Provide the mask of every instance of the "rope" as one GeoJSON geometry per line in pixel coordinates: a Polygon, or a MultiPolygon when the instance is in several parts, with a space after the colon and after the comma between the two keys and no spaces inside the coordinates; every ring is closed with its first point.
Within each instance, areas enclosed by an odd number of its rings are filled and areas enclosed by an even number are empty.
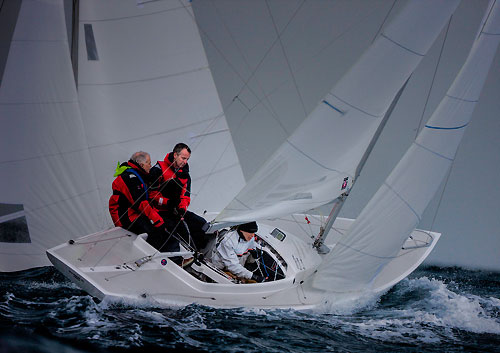
{"type": "Polygon", "coordinates": [[[98,240],[85,242],[78,241],[74,241],[73,244],[82,245],[88,244],[92,244],[106,241],[123,238],[128,237],[128,235],[123,235],[121,236],[113,237],[105,239],[98,240]]]}
{"type": "MultiPolygon", "coordinates": [[[[259,257],[262,263],[262,265],[264,269],[266,276],[267,277],[269,277],[269,273],[267,271],[266,267],[262,254],[263,253],[262,249],[259,249],[261,253],[261,255],[259,257]]],[[[258,249],[257,251],[258,254],[258,249]]],[[[259,248],[255,248],[257,249],[259,248]]],[[[260,269],[260,266],[259,267],[260,269]]]]}

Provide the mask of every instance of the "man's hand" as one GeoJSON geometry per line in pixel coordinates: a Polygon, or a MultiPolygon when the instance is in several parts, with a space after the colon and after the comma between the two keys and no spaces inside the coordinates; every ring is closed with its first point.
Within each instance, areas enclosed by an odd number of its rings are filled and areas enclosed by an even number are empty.
{"type": "Polygon", "coordinates": [[[164,221],[161,219],[157,220],[153,225],[155,228],[159,228],[163,226],[164,226],[164,221]]]}
{"type": "Polygon", "coordinates": [[[255,281],[256,282],[260,283],[265,281],[265,278],[262,276],[254,272],[252,275],[251,279],[255,281]]]}
{"type": "Polygon", "coordinates": [[[173,213],[174,215],[179,217],[181,219],[179,220],[184,220],[184,216],[187,211],[185,209],[178,207],[177,207],[173,209],[173,213]]]}

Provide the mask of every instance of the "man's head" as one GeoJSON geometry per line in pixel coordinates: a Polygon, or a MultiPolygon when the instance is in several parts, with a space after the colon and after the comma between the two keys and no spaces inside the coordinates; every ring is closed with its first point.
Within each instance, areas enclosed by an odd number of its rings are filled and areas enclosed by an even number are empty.
{"type": "Polygon", "coordinates": [[[241,233],[243,237],[246,241],[250,241],[255,235],[255,234],[258,230],[258,227],[256,222],[250,222],[248,223],[242,224],[237,227],[237,228],[241,233]]]}
{"type": "Polygon", "coordinates": [[[130,159],[131,160],[136,163],[143,168],[146,173],[150,173],[149,172],[151,168],[151,159],[149,153],[141,151],[138,151],[133,154],[130,159]]]}
{"type": "Polygon", "coordinates": [[[173,152],[173,164],[174,168],[181,168],[185,166],[190,158],[191,152],[190,148],[185,144],[183,143],[179,143],[174,147],[173,152]]]}

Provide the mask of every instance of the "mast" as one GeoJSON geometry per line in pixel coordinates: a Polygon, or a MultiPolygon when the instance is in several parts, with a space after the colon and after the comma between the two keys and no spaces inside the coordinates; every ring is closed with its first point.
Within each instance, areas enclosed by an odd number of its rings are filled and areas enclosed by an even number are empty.
{"type": "Polygon", "coordinates": [[[352,189],[360,174],[362,169],[364,166],[377,141],[381,134],[399,99],[409,80],[409,78],[398,92],[395,97],[389,108],[384,116],[373,137],[358,165],[350,188],[349,188],[334,200],[332,208],[327,220],[325,226],[320,227],[320,230],[313,244],[313,248],[317,250],[319,254],[327,254],[330,250],[324,243],[325,240],[352,189]]]}

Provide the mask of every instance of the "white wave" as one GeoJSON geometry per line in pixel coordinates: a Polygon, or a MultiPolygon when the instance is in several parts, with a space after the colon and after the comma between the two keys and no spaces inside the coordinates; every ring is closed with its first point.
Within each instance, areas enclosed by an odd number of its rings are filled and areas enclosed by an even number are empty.
{"type": "Polygon", "coordinates": [[[412,344],[419,343],[429,344],[438,343],[444,339],[461,340],[460,336],[456,337],[456,329],[476,333],[500,334],[500,319],[496,314],[500,308],[500,299],[492,297],[482,297],[472,294],[462,292],[458,294],[451,290],[443,281],[423,277],[415,279],[404,279],[394,290],[385,306],[380,306],[380,297],[371,295],[334,305],[327,303],[322,307],[308,313],[316,320],[323,320],[334,326],[342,327],[344,332],[354,332],[362,336],[387,342],[404,342],[412,344]]]}
{"type": "Polygon", "coordinates": [[[56,290],[65,288],[69,289],[82,290],[77,285],[72,282],[67,281],[65,282],[38,282],[30,280],[23,280],[18,282],[19,284],[20,285],[30,289],[41,289],[56,290]]]}
{"type": "Polygon", "coordinates": [[[135,346],[141,346],[142,344],[142,332],[140,326],[137,324],[134,325],[135,328],[134,332],[127,338],[128,341],[135,346]]]}
{"type": "Polygon", "coordinates": [[[322,303],[315,308],[307,311],[312,313],[321,314],[350,315],[365,310],[373,309],[378,304],[383,293],[366,293],[355,298],[353,298],[347,295],[345,298],[339,298],[338,292],[333,294],[325,295],[322,303]],[[329,297],[335,297],[335,300],[330,300],[329,297]]]}
{"type": "Polygon", "coordinates": [[[165,309],[180,310],[185,308],[187,304],[182,302],[176,301],[166,301],[164,298],[164,302],[160,303],[151,297],[139,298],[113,297],[109,296],[104,298],[105,299],[100,302],[100,306],[104,309],[122,308],[126,308],[157,309],[165,309]]]}
{"type": "Polygon", "coordinates": [[[134,311],[134,317],[137,319],[142,319],[148,322],[160,325],[164,324],[168,322],[164,314],[156,311],[150,311],[139,309],[138,309],[134,311]]]}
{"type": "Polygon", "coordinates": [[[439,326],[455,328],[476,333],[487,333],[500,334],[500,323],[498,319],[492,316],[484,307],[489,307],[500,308],[500,300],[493,298],[484,298],[476,295],[464,293],[458,294],[448,289],[447,285],[443,282],[439,280],[423,277],[415,279],[407,280],[408,289],[425,289],[429,291],[429,296],[422,299],[420,304],[423,305],[423,309],[415,312],[417,320],[421,315],[421,310],[425,310],[423,321],[439,326]]]}
{"type": "Polygon", "coordinates": [[[144,309],[151,309],[164,308],[164,306],[159,304],[155,301],[148,298],[135,299],[129,298],[110,297],[106,297],[97,305],[103,310],[118,308],[144,309]]]}
{"type": "Polygon", "coordinates": [[[435,343],[441,342],[444,338],[460,341],[460,337],[456,337],[456,330],[478,333],[500,334],[500,322],[493,312],[500,308],[500,300],[492,297],[486,298],[471,294],[463,293],[458,294],[448,288],[446,284],[439,280],[423,277],[415,279],[405,279],[398,286],[393,295],[408,299],[403,308],[399,309],[384,308],[376,309],[366,317],[357,322],[350,320],[342,323],[347,331],[353,330],[364,336],[384,341],[435,343]]]}
{"type": "Polygon", "coordinates": [[[354,323],[352,324],[361,335],[383,341],[392,341],[414,343],[418,342],[423,343],[437,343],[441,341],[439,335],[432,331],[427,329],[423,329],[416,324],[414,318],[406,319],[389,318],[387,319],[375,319],[365,320],[360,323],[354,323]]]}
{"type": "Polygon", "coordinates": [[[250,315],[264,316],[268,314],[269,310],[265,310],[260,308],[241,308],[243,314],[250,315]]]}
{"type": "Polygon", "coordinates": [[[14,293],[8,292],[7,291],[4,295],[5,299],[5,303],[8,304],[9,304],[9,302],[15,298],[15,297],[14,293]]]}

